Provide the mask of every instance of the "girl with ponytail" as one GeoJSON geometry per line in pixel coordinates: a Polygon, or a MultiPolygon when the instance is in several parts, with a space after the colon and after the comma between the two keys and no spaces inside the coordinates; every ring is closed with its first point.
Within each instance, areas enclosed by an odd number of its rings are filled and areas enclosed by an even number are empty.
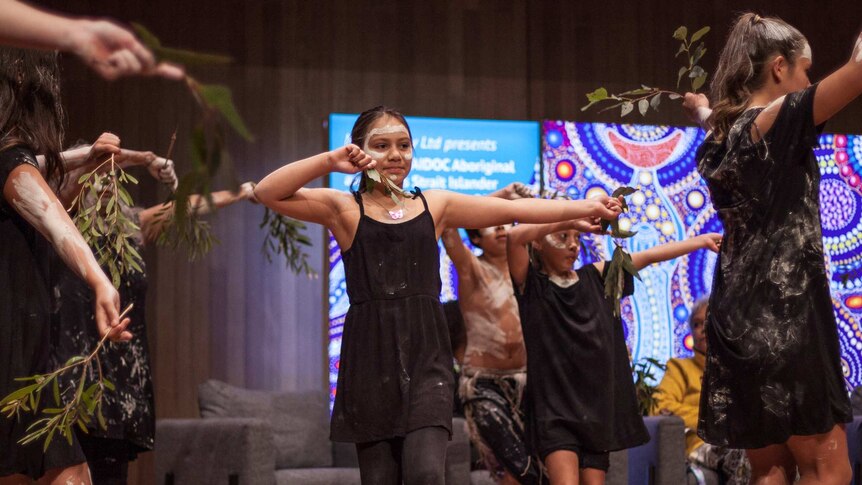
{"type": "Polygon", "coordinates": [[[730,31],[710,88],[714,109],[708,121],[712,129],[697,155],[698,169],[709,187],[714,205],[726,231],[718,259],[706,325],[709,343],[697,433],[710,444],[746,449],[752,466],[752,483],[793,483],[798,472],[802,483],[848,483],[851,478],[844,423],[853,420],[840,362],[840,349],[823,255],[819,200],[820,173],[813,151],[824,123],[862,93],[862,34],[857,38],[851,58],[843,67],[813,86],[806,72],[812,65],[812,51],[806,39],[797,29],[781,20],[748,13],[740,16],[730,31]]]}

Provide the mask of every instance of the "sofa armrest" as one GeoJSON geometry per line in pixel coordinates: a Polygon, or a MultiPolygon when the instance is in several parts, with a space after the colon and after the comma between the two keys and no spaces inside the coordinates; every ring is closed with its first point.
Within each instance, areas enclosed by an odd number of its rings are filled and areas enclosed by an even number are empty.
{"type": "Polygon", "coordinates": [[[650,483],[650,476],[654,477],[654,484],[659,485],[678,485],[686,482],[685,428],[682,419],[676,416],[655,416],[643,418],[650,435],[650,441],[643,445],[628,450],[629,480],[630,485],[650,483]]]}
{"type": "Polygon", "coordinates": [[[462,418],[454,418],[452,426],[452,438],[447,447],[446,458],[446,485],[453,485],[470,484],[470,443],[466,420],[462,418]]]}
{"type": "Polygon", "coordinates": [[[155,466],[156,484],[217,484],[270,485],[275,482],[275,452],[272,435],[266,423],[262,420],[241,418],[208,418],[204,419],[157,419],[156,427],[155,466]]]}

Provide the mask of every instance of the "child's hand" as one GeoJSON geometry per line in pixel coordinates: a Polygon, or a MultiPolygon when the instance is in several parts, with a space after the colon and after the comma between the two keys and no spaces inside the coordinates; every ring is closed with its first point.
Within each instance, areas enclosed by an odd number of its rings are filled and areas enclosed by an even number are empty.
{"type": "Polygon", "coordinates": [[[715,233],[709,233],[698,236],[702,243],[704,249],[708,249],[716,253],[718,253],[720,249],[722,241],[723,236],[719,234],[715,233]]]}
{"type": "Polygon", "coordinates": [[[620,199],[604,195],[603,195],[588,199],[595,204],[593,215],[593,217],[597,217],[608,220],[614,220],[622,213],[622,207],[620,199]]]}
{"type": "Polygon", "coordinates": [[[327,154],[327,160],[331,171],[352,174],[367,170],[376,166],[376,162],[355,144],[349,144],[332,151],[327,154]]]}
{"type": "Polygon", "coordinates": [[[695,94],[690,92],[685,94],[682,106],[684,109],[688,118],[693,122],[701,126],[704,126],[711,113],[708,99],[704,94],[700,93],[695,94]]]}

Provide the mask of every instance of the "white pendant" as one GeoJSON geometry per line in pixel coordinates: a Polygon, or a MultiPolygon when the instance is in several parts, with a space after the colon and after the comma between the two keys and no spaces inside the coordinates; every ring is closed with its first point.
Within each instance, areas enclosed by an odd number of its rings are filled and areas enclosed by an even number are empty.
{"type": "Polygon", "coordinates": [[[390,210],[388,212],[390,216],[393,220],[398,220],[403,218],[404,216],[404,211],[403,209],[399,209],[395,211],[390,210]]]}

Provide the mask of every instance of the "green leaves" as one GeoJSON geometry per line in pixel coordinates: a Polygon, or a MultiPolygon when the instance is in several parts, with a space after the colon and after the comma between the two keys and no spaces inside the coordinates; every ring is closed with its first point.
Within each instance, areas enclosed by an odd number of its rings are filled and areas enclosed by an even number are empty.
{"type": "Polygon", "coordinates": [[[679,50],[677,56],[683,53],[688,54],[687,59],[687,65],[681,67],[678,74],[677,89],[679,89],[683,78],[687,76],[691,81],[691,91],[696,92],[705,84],[707,77],[707,72],[698,64],[705,54],[707,50],[703,42],[698,43],[711,29],[707,26],[700,29],[693,34],[689,40],[686,39],[687,31],[682,26],[674,34],[674,38],[682,42],[679,50]]]}
{"type": "Polygon", "coordinates": [[[666,365],[653,358],[648,357],[643,359],[633,366],[633,371],[635,379],[635,387],[639,410],[641,415],[645,416],[649,415],[651,411],[655,409],[657,402],[655,395],[657,390],[657,377],[653,369],[654,368],[664,371],[666,370],[666,365]]]}
{"type": "Polygon", "coordinates": [[[142,25],[134,22],[131,25],[142,43],[150,49],[160,61],[164,61],[173,62],[184,66],[201,65],[222,65],[231,63],[233,60],[229,57],[221,55],[202,53],[179,49],[164,47],[158,38],[142,25]]]}
{"type": "Polygon", "coordinates": [[[248,141],[253,141],[254,138],[238,113],[233,102],[231,91],[226,87],[222,85],[208,85],[195,83],[194,87],[197,91],[200,97],[209,109],[216,111],[221,115],[238,134],[248,141]]]}
{"type": "MultiPolygon", "coordinates": [[[[588,104],[580,109],[585,111],[598,104],[605,103],[609,104],[599,112],[615,109],[620,109],[620,117],[624,117],[633,112],[636,106],[641,116],[646,116],[650,109],[657,111],[660,105],[662,95],[666,95],[669,99],[674,100],[682,98],[682,94],[673,91],[641,85],[641,87],[622,92],[618,94],[610,94],[606,88],[602,87],[586,94],[588,104]]],[[[691,91],[696,92],[706,83],[707,73],[698,64],[705,54],[706,50],[704,43],[699,41],[709,32],[710,27],[704,27],[695,32],[689,40],[687,27],[681,26],[673,32],[673,38],[682,42],[675,57],[686,54],[686,64],[680,68],[677,74],[677,82],[676,89],[679,90],[683,79],[687,78],[691,79],[691,91]]]]}
{"type": "MultiPolygon", "coordinates": [[[[78,426],[84,433],[89,433],[88,427],[95,413],[103,430],[108,428],[101,412],[102,401],[106,390],[115,391],[115,386],[103,377],[101,365],[98,355],[107,338],[107,333],[89,354],[71,357],[62,367],[47,374],[42,374],[16,379],[16,381],[35,382],[14,391],[0,400],[0,412],[8,418],[20,419],[21,411],[43,416],[29,425],[25,434],[17,443],[24,445],[43,439],[43,451],[47,450],[55,435],[59,434],[72,444],[73,427],[78,426]],[[59,384],[59,376],[76,370],[81,372],[76,384],[61,391],[59,384]],[[43,405],[42,391],[50,386],[55,407],[45,407],[40,410],[43,405]]],[[[131,308],[131,304],[121,315],[121,320],[131,308]]]]}
{"type": "Polygon", "coordinates": [[[73,201],[69,210],[74,212],[72,219],[76,227],[92,250],[100,266],[105,269],[115,287],[119,288],[124,277],[135,272],[141,273],[143,261],[141,256],[135,248],[133,239],[139,235],[140,229],[124,210],[134,206],[134,202],[126,188],[126,184],[138,184],[137,180],[125,172],[114,160],[113,156],[92,170],[78,178],[81,189],[73,201]]]}
{"type": "MultiPolygon", "coordinates": [[[[605,296],[612,304],[614,317],[620,317],[621,311],[621,303],[626,273],[640,279],[639,273],[634,264],[631,255],[625,251],[619,242],[614,241],[615,247],[611,259],[607,264],[604,283],[605,287],[605,296]]],[[[611,236],[616,239],[623,239],[632,237],[637,233],[621,229],[618,218],[611,220],[602,220],[603,231],[611,227],[611,236]]],[[[621,199],[623,213],[629,209],[625,197],[634,194],[638,189],[627,186],[620,186],[612,192],[611,197],[621,199]]]]}
{"type": "Polygon", "coordinates": [[[311,246],[311,240],[302,232],[306,230],[306,225],[301,222],[276,213],[266,209],[259,227],[266,230],[266,236],[263,244],[262,251],[268,261],[272,262],[274,254],[284,254],[286,265],[296,274],[303,273],[310,278],[318,276],[308,263],[308,254],[304,252],[302,246],[311,246]]]}

